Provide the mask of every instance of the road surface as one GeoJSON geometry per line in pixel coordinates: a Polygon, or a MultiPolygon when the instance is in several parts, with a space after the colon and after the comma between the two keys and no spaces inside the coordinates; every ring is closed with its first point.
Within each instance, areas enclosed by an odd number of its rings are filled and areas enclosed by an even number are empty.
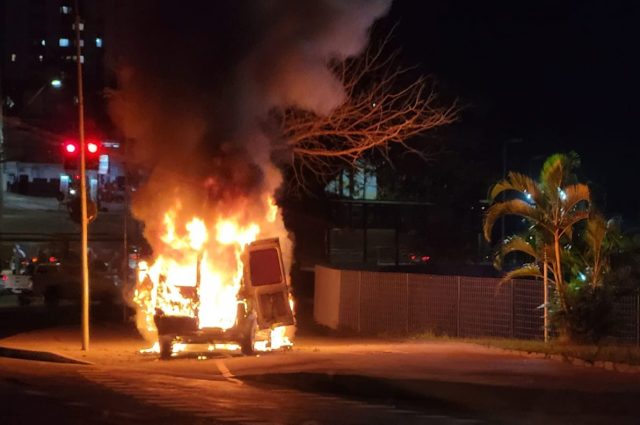
{"type": "Polygon", "coordinates": [[[7,425],[36,423],[99,424],[204,424],[214,423],[257,424],[462,424],[484,423],[480,421],[426,410],[414,405],[408,407],[301,391],[281,387],[249,384],[241,380],[209,375],[206,379],[181,377],[122,368],[58,364],[8,359],[0,359],[0,394],[4,406],[0,412],[0,422],[7,425]]]}

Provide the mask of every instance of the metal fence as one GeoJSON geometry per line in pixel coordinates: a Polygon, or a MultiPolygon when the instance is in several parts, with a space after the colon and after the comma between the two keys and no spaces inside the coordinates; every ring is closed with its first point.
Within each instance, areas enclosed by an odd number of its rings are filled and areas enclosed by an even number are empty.
{"type": "MultiPolygon", "coordinates": [[[[499,279],[474,277],[340,270],[317,266],[315,270],[315,293],[314,316],[317,322],[335,329],[348,329],[367,334],[407,334],[425,332],[460,337],[502,337],[528,339],[543,339],[543,286],[540,281],[524,280],[512,280],[501,285],[499,279]]],[[[639,302],[638,295],[620,298],[615,310],[618,316],[618,324],[612,336],[617,342],[638,344],[640,331],[639,302]]]]}

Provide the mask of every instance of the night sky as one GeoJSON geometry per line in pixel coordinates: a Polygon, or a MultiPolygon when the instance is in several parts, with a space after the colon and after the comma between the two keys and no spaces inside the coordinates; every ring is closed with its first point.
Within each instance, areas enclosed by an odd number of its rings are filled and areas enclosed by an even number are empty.
{"type": "Polygon", "coordinates": [[[611,214],[620,212],[628,220],[637,221],[640,204],[635,187],[639,180],[638,163],[638,118],[640,114],[640,69],[638,44],[640,40],[640,1],[507,1],[441,0],[425,1],[396,0],[385,25],[397,22],[395,34],[407,60],[422,67],[424,73],[434,74],[445,97],[459,97],[467,106],[455,130],[466,139],[462,145],[484,157],[485,164],[500,173],[502,144],[513,138],[523,139],[522,144],[509,144],[509,168],[528,173],[539,169],[541,156],[574,149],[583,159],[582,175],[598,193],[599,207],[611,214]]]}

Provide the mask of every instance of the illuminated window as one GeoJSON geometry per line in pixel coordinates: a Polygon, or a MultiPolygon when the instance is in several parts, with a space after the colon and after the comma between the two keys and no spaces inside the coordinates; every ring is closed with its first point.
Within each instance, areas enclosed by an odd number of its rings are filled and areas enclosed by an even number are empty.
{"type": "Polygon", "coordinates": [[[15,62],[16,61],[16,57],[17,57],[15,53],[12,53],[11,56],[11,62],[15,62]]]}
{"type": "Polygon", "coordinates": [[[43,62],[43,55],[39,55],[38,58],[40,62],[43,62]]]}
{"type": "MultiPolygon", "coordinates": [[[[79,25],[79,30],[82,31],[84,30],[84,24],[82,21],[79,25]]],[[[75,26],[75,22],[72,26],[72,28],[74,31],[76,27],[75,26]]]]}
{"type": "Polygon", "coordinates": [[[102,38],[98,38],[100,37],[96,38],[95,43],[96,41],[96,47],[101,48],[103,46],[103,42],[102,38]]]}
{"type": "Polygon", "coordinates": [[[70,14],[72,10],[72,8],[68,6],[61,6],[60,9],[61,14],[70,14]]]}
{"type": "Polygon", "coordinates": [[[69,39],[65,38],[60,38],[59,41],[59,46],[62,47],[67,47],[71,44],[70,43],[69,39]]]}
{"type": "Polygon", "coordinates": [[[40,42],[41,46],[46,46],[46,40],[42,39],[40,42]]]}
{"type": "Polygon", "coordinates": [[[325,189],[326,192],[336,194],[342,197],[353,199],[359,199],[376,200],[378,197],[377,173],[375,167],[363,161],[358,161],[358,169],[351,171],[343,171],[333,180],[328,183],[325,189]]]}

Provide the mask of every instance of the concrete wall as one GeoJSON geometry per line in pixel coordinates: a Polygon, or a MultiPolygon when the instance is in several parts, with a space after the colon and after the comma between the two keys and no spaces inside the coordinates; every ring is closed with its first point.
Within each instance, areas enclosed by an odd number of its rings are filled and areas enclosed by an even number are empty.
{"type": "Polygon", "coordinates": [[[314,319],[318,323],[333,329],[337,329],[340,325],[339,320],[340,305],[341,271],[320,266],[315,266],[315,280],[314,319]]]}

